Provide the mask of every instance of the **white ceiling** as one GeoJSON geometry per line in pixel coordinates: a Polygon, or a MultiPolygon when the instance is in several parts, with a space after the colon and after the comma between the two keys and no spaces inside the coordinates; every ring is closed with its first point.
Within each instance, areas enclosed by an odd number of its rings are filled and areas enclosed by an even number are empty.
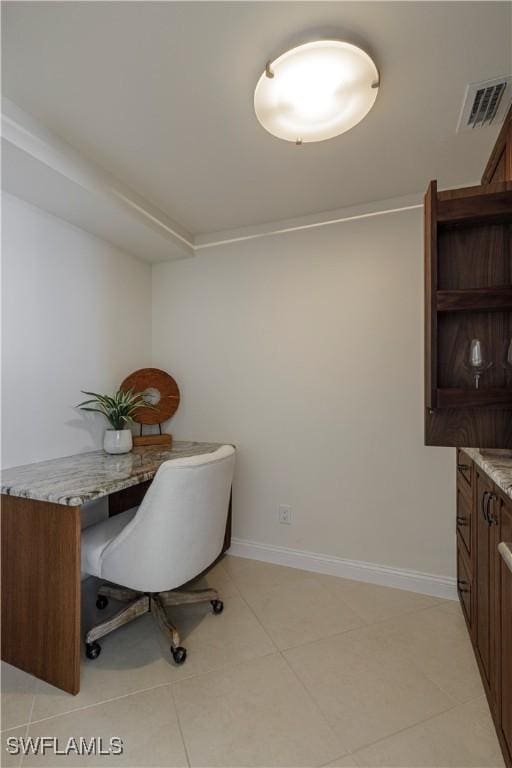
{"type": "Polygon", "coordinates": [[[511,3],[499,2],[9,2],[2,4],[3,94],[194,235],[256,225],[423,191],[430,179],[437,177],[442,188],[477,182],[499,127],[459,134],[455,132],[466,84],[512,71],[511,3]],[[253,89],[267,59],[317,30],[363,44],[374,58],[381,72],[381,87],[375,107],[360,125],[336,139],[300,147],[276,139],[263,130],[253,114],[253,89]]]}

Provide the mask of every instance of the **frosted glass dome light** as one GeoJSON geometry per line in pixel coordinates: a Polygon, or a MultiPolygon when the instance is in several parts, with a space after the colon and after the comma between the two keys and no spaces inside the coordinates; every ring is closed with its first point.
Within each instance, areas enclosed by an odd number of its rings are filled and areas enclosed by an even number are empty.
{"type": "Polygon", "coordinates": [[[349,43],[335,40],[322,40],[304,44],[289,50],[267,65],[256,86],[254,98],[254,107],[258,120],[265,129],[276,137],[299,144],[325,140],[346,132],[360,122],[372,108],[377,96],[379,85],[379,75],[376,65],[367,53],[360,48],[349,43]]]}

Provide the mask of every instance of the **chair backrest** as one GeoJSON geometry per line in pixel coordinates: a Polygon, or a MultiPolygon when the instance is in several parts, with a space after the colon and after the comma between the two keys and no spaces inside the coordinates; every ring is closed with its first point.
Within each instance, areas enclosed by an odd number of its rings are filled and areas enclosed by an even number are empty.
{"type": "Polygon", "coordinates": [[[213,453],[163,462],[134,517],[113,541],[109,543],[102,554],[102,578],[143,592],[157,592],[176,588],[195,577],[211,564],[221,552],[224,538],[236,452],[232,446],[224,445],[213,453]]]}

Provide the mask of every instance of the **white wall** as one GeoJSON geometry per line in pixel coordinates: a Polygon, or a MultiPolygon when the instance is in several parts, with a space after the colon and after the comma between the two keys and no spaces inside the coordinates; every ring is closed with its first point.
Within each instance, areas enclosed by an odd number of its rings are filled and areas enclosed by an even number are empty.
{"type": "Polygon", "coordinates": [[[234,498],[234,535],[239,538],[451,577],[454,573],[454,450],[423,447],[423,310],[421,210],[414,210],[214,248],[192,259],[156,265],[153,269],[153,364],[172,372],[180,385],[183,402],[169,426],[176,438],[236,442],[239,451],[234,498]],[[277,507],[282,503],[293,507],[293,525],[285,526],[277,523],[277,507]]]}
{"type": "Polygon", "coordinates": [[[102,241],[5,193],[2,201],[2,465],[6,467],[100,448],[105,423],[100,415],[79,412],[73,407],[83,399],[80,390],[111,391],[134,369],[151,363],[151,270],[149,265],[133,258],[102,241]]]}
{"type": "Polygon", "coordinates": [[[88,234],[10,196],[3,195],[3,267],[2,462],[4,467],[99,448],[104,427],[101,418],[74,410],[82,389],[112,390],[133,368],[153,364],[169,370],[181,384],[182,403],[169,427],[177,438],[236,442],[239,451],[234,501],[234,536],[244,539],[447,576],[454,574],[454,450],[423,447],[423,367],[421,211],[401,212],[210,249],[195,258],[154,266],[151,295],[151,268],[88,234]],[[293,525],[283,526],[277,523],[277,508],[280,503],[293,505],[293,525]]]}

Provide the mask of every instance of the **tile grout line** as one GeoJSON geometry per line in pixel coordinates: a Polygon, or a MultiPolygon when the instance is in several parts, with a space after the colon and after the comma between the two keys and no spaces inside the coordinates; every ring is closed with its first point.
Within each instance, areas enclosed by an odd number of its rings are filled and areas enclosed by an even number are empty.
{"type": "MultiPolygon", "coordinates": [[[[248,609],[274,648],[276,652],[280,653],[280,649],[279,649],[267,630],[260,620],[250,604],[240,590],[238,586],[235,581],[227,571],[223,568],[224,571],[237,590],[238,594],[240,598],[244,604],[248,609]]],[[[270,654],[264,654],[265,656],[270,654]]],[[[222,566],[222,560],[221,563],[222,566]]]]}
{"type": "MultiPolygon", "coordinates": [[[[258,659],[264,658],[271,655],[277,655],[284,661],[286,666],[291,672],[317,711],[321,719],[332,734],[334,738],[337,738],[332,728],[327,721],[325,716],[316,702],[301,680],[291,666],[281,650],[277,646],[265,627],[260,620],[252,607],[245,597],[232,577],[223,569],[228,578],[236,588],[239,596],[250,612],[273,646],[275,650],[267,654],[248,660],[241,661],[234,665],[234,668],[258,659]]],[[[172,693],[176,706],[176,710],[181,732],[181,722],[178,707],[175,698],[174,683],[171,686],[172,693]]],[[[217,672],[228,667],[230,665],[224,665],[219,670],[212,670],[209,672],[217,672]]],[[[351,753],[345,752],[340,757],[345,757],[351,753]]],[[[184,737],[183,736],[187,757],[189,759],[184,737]]],[[[337,759],[341,755],[338,755],[332,759],[337,759]]],[[[185,681],[192,678],[184,678],[185,681]]],[[[178,683],[183,681],[174,681],[178,683]]],[[[201,674],[209,674],[208,672],[201,674]]]]}
{"type": "Polygon", "coordinates": [[[171,688],[170,692],[173,705],[176,716],[178,727],[182,741],[183,746],[188,767],[190,768],[191,764],[189,752],[186,741],[184,735],[182,726],[178,707],[175,695],[174,687],[171,684],[171,688]]]}
{"type": "MultiPolygon", "coordinates": [[[[308,698],[314,706],[323,721],[336,740],[339,738],[330,724],[320,706],[290,663],[282,650],[279,653],[281,657],[306,694],[308,698]]],[[[346,751],[333,757],[329,762],[345,757],[351,754],[349,749],[346,751]]]]}
{"type": "MultiPolygon", "coordinates": [[[[292,673],[297,680],[309,699],[318,711],[322,720],[323,720],[330,732],[336,737],[333,730],[327,721],[323,713],[312,696],[291,666],[290,664],[284,655],[283,651],[277,647],[273,640],[268,634],[266,629],[251,606],[241,592],[242,599],[260,626],[269,637],[278,654],[284,661],[287,667],[292,673]]],[[[238,587],[233,579],[233,583],[238,587]]]]}
{"type": "MultiPolygon", "coordinates": [[[[30,723],[32,716],[35,704],[35,692],[32,696],[32,700],[29,714],[29,718],[28,722],[25,727],[24,738],[26,739],[28,738],[30,723]]],[[[25,755],[22,750],[19,764],[19,768],[23,768],[22,767],[24,761],[25,755]]]]}
{"type": "Polygon", "coordinates": [[[20,727],[33,725],[55,719],[86,710],[143,693],[166,687],[173,687],[184,682],[206,675],[219,672],[226,669],[236,667],[250,662],[260,658],[264,658],[279,652],[277,648],[269,652],[248,660],[242,660],[234,664],[224,664],[206,671],[190,674],[179,679],[171,680],[144,688],[139,689],[78,707],[32,721],[26,724],[21,724],[5,730],[12,730],[20,727]]]}
{"type": "MultiPolygon", "coordinates": [[[[374,746],[393,737],[429,722],[454,710],[470,702],[463,702],[465,703],[458,702],[447,708],[439,712],[407,726],[376,740],[368,743],[348,753],[357,757],[357,753],[374,746]]],[[[469,701],[473,701],[481,697],[479,696],[469,701]]]]}
{"type": "MultiPolygon", "coordinates": [[[[356,631],[357,629],[361,629],[365,626],[369,626],[364,619],[355,612],[358,617],[365,623],[361,626],[335,633],[315,640],[309,641],[298,646],[293,646],[284,649],[280,649],[275,642],[247,599],[245,597],[236,584],[233,578],[232,580],[240,594],[240,596],[253,615],[257,622],[271,641],[278,653],[281,654],[285,651],[297,647],[301,647],[304,645],[331,637],[337,634],[344,634],[349,631],[356,631]]],[[[299,569],[295,569],[288,566],[282,566],[278,565],[277,567],[284,568],[291,570],[301,570],[299,569]]],[[[276,585],[268,590],[278,588],[282,585],[276,585]]],[[[343,600],[342,602],[351,610],[349,606],[343,600]]],[[[302,572],[304,573],[309,576],[309,572],[302,572]]],[[[264,561],[255,561],[259,563],[264,561]]],[[[274,564],[266,564],[269,565],[276,565],[274,564]]]]}
{"type": "MultiPolygon", "coordinates": [[[[439,598],[423,595],[420,593],[412,593],[435,600],[433,604],[420,607],[404,611],[395,615],[373,621],[367,619],[350,606],[342,596],[340,598],[346,607],[357,615],[360,620],[364,622],[363,625],[338,632],[333,634],[344,634],[348,632],[358,631],[364,627],[376,626],[383,623],[425,611],[439,609],[447,600],[443,598],[439,598]]],[[[314,572],[306,571],[288,566],[279,565],[262,561],[256,561],[251,559],[249,562],[256,562],[281,568],[288,570],[298,571],[306,577],[312,578],[318,583],[328,589],[327,584],[322,584],[321,578],[330,574],[322,574],[314,572]]],[[[346,579],[343,577],[331,576],[331,578],[344,580],[356,583],[367,583],[373,586],[388,589],[396,589],[392,587],[382,587],[382,585],[377,585],[352,579],[346,579]]],[[[253,609],[240,591],[240,595],[251,610],[253,609]]],[[[239,589],[234,579],[228,574],[238,590],[239,589]]],[[[283,585],[278,584],[268,589],[278,588],[283,585]]],[[[264,630],[265,628],[259,620],[256,614],[254,614],[264,630]]],[[[300,646],[291,646],[291,648],[300,646]]],[[[318,638],[321,640],[325,638],[318,638]]]]}
{"type": "MultiPolygon", "coordinates": [[[[413,664],[413,665],[425,678],[448,698],[451,702],[450,706],[444,708],[438,712],[409,725],[403,727],[381,738],[359,747],[354,750],[349,749],[347,753],[339,755],[335,759],[353,755],[360,751],[376,744],[398,734],[408,730],[449,712],[458,707],[480,698],[480,695],[472,698],[466,702],[457,701],[426,675],[420,668],[413,664]]],[[[290,664],[284,653],[289,650],[294,650],[294,648],[303,647],[308,644],[301,646],[296,646],[290,649],[286,649],[281,653],[296,676],[306,689],[323,716],[323,712],[321,708],[300,678],[298,674],[290,664]]],[[[339,634],[343,635],[348,634],[345,632],[339,634]]],[[[310,644],[317,641],[311,641],[310,644]]]]}
{"type": "Polygon", "coordinates": [[[61,717],[63,717],[99,706],[130,697],[142,693],[144,693],[171,685],[171,681],[167,681],[167,682],[125,693],[120,695],[105,699],[51,715],[35,720],[29,722],[26,726],[31,726],[61,717]]]}
{"type": "MultiPolygon", "coordinates": [[[[284,653],[287,649],[282,650],[275,646],[278,654],[282,658],[286,665],[301,687],[310,701],[318,712],[322,720],[335,739],[338,738],[332,727],[318,704],[301,679],[291,665],[284,653]]],[[[267,631],[259,619],[257,615],[242,593],[240,593],[243,600],[255,618],[267,635],[267,631]]],[[[333,758],[335,760],[352,754],[349,750],[333,758]]],[[[370,625],[364,625],[358,628],[359,629],[370,625]]],[[[238,588],[238,587],[233,579],[234,585],[238,588]]],[[[274,646],[275,645],[274,641],[270,638],[274,646]]],[[[339,634],[346,634],[346,632],[338,633],[339,634]]],[[[360,617],[362,621],[364,619],[360,617]]],[[[302,644],[307,645],[308,643],[302,644]]],[[[310,641],[314,642],[318,641],[310,641]]]]}
{"type": "MultiPolygon", "coordinates": [[[[436,610],[446,602],[443,598],[432,598],[437,601],[432,605],[429,605],[403,612],[390,617],[373,621],[369,621],[362,616],[341,598],[342,602],[364,622],[361,626],[351,628],[337,632],[297,645],[291,646],[281,650],[277,646],[250,604],[238,587],[234,578],[223,568],[229,579],[233,582],[243,601],[247,606],[259,624],[268,636],[279,653],[283,654],[287,651],[338,636],[358,631],[390,622],[412,615],[416,613],[420,613],[431,610],[436,610]]],[[[278,565],[277,567],[300,571],[307,576],[313,576],[313,578],[325,575],[312,573],[287,566],[278,565]]],[[[449,694],[430,678],[426,679],[441,690],[448,698],[452,698],[449,694]]],[[[276,565],[274,564],[263,563],[269,565],[276,565]]],[[[321,583],[320,578],[317,583],[321,583]]],[[[341,577],[331,577],[334,578],[343,578],[341,577]]],[[[264,563],[264,561],[255,561],[264,563]]],[[[322,586],[327,587],[323,583],[322,586]]],[[[251,560],[250,562],[256,562],[251,560]]],[[[275,585],[278,587],[281,585],[275,585]]],[[[421,668],[419,671],[422,672],[421,668]]],[[[222,560],[220,564],[222,565],[222,560]]]]}

